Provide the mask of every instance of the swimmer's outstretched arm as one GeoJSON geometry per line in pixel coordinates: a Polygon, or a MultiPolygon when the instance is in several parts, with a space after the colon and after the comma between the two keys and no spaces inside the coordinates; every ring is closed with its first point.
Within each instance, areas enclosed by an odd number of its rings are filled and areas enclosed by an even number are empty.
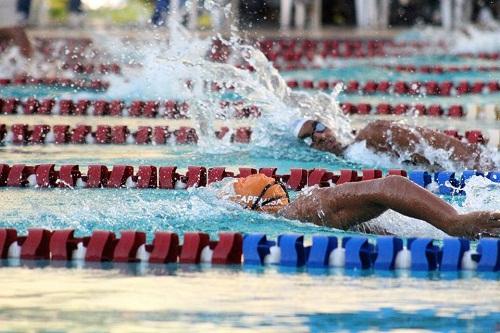
{"type": "Polygon", "coordinates": [[[421,164],[431,164],[426,158],[418,153],[417,145],[425,144],[435,149],[440,149],[448,153],[451,161],[462,164],[466,167],[472,169],[490,170],[495,168],[494,163],[488,156],[483,156],[480,147],[476,144],[465,143],[457,139],[440,132],[426,128],[420,127],[411,127],[390,121],[383,120],[379,120],[370,123],[357,134],[356,141],[365,141],[368,147],[380,152],[386,152],[393,153],[398,156],[404,152],[410,155],[412,159],[411,161],[421,164]]]}
{"type": "Polygon", "coordinates": [[[433,194],[410,181],[404,177],[396,176],[391,176],[369,181],[348,183],[331,188],[316,189],[309,195],[303,195],[293,202],[280,213],[285,217],[346,230],[381,215],[388,208],[410,217],[423,220],[453,236],[472,237],[477,237],[481,235],[500,236],[500,212],[474,212],[466,214],[460,214],[450,205],[433,194]]]}

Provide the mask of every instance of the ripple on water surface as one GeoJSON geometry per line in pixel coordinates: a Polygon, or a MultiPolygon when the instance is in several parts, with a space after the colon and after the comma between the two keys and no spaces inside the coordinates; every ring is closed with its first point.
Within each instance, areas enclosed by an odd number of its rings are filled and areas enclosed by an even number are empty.
{"type": "Polygon", "coordinates": [[[309,273],[281,271],[277,268],[257,269],[230,269],[188,265],[174,268],[151,268],[145,276],[136,277],[124,274],[120,269],[108,270],[47,268],[43,269],[5,268],[0,269],[0,284],[10,286],[2,290],[0,301],[0,332],[20,332],[36,330],[67,332],[163,332],[167,329],[186,332],[198,332],[203,329],[232,332],[257,331],[261,332],[348,331],[370,330],[385,331],[404,329],[463,332],[480,331],[494,331],[500,319],[500,297],[497,280],[482,280],[474,278],[462,280],[436,280],[407,276],[397,278],[372,276],[364,277],[359,271],[355,276],[335,273],[315,275],[309,273]]]}

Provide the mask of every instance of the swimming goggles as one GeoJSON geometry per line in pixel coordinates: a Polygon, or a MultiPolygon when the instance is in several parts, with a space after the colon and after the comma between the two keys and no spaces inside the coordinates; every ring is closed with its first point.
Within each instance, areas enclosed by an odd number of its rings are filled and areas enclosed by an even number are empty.
{"type": "Polygon", "coordinates": [[[265,186],[250,208],[252,210],[256,210],[272,203],[286,198],[289,204],[290,201],[287,189],[283,183],[278,181],[274,181],[273,183],[270,183],[265,186]],[[270,198],[267,199],[261,202],[262,199],[265,194],[271,187],[277,185],[281,187],[285,193],[285,196],[277,196],[270,198]]]}
{"type": "Polygon", "coordinates": [[[314,134],[319,133],[324,133],[327,129],[327,127],[322,123],[318,121],[313,121],[312,126],[312,130],[311,134],[304,136],[301,138],[304,142],[310,146],[313,142],[313,138],[314,134]]]}
{"type": "Polygon", "coordinates": [[[311,134],[312,137],[315,133],[321,133],[325,132],[327,128],[323,123],[316,121],[314,121],[313,124],[313,132],[311,134]]]}

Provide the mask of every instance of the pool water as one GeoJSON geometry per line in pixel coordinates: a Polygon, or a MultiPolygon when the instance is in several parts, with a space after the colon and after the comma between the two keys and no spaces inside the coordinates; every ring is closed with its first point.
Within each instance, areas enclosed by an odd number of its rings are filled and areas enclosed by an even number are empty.
{"type": "MultiPolygon", "coordinates": [[[[225,332],[389,331],[408,330],[471,332],[497,330],[500,319],[499,273],[481,274],[475,272],[431,273],[352,271],[340,269],[293,269],[274,266],[256,267],[197,265],[98,264],[80,263],[11,262],[4,261],[0,270],[0,283],[7,287],[0,290],[0,332],[162,332],[166,331],[195,332],[206,330],[225,332]]],[[[0,219],[2,227],[13,227],[22,232],[33,226],[51,229],[74,228],[78,235],[87,235],[97,229],[118,231],[131,229],[145,231],[150,242],[155,231],[166,230],[182,234],[189,231],[204,231],[216,240],[220,231],[263,232],[271,239],[282,233],[303,233],[308,243],[312,234],[343,236],[356,234],[269,216],[241,209],[232,203],[218,200],[218,185],[212,187],[180,191],[124,189],[0,189],[0,219]]],[[[300,146],[279,152],[247,148],[214,154],[203,152],[200,147],[78,146],[50,146],[25,148],[1,147],[1,153],[7,163],[78,163],[178,165],[182,172],[188,165],[227,166],[232,169],[241,166],[277,166],[280,172],[286,172],[292,167],[356,168],[361,167],[329,155],[310,151],[300,146]]],[[[389,212],[379,218],[381,223],[391,224],[401,235],[443,238],[442,233],[426,224],[389,212]]],[[[464,198],[445,198],[459,205],[464,198]]]]}
{"type": "MultiPolygon", "coordinates": [[[[499,274],[479,274],[474,272],[417,274],[406,271],[389,272],[288,269],[277,267],[226,267],[206,265],[84,264],[13,262],[3,261],[0,272],[0,302],[0,332],[197,332],[204,330],[223,332],[390,331],[407,330],[465,332],[491,332],[500,330],[500,309],[499,274]]],[[[273,238],[283,233],[298,233],[306,235],[306,243],[312,234],[344,235],[353,233],[283,219],[248,211],[218,198],[220,184],[208,188],[173,191],[125,189],[0,189],[0,227],[12,227],[24,233],[31,227],[44,227],[50,229],[74,228],[78,235],[87,235],[97,229],[116,231],[132,229],[145,231],[150,242],[155,231],[166,230],[182,234],[189,231],[208,232],[213,239],[222,231],[261,232],[273,238]]],[[[183,172],[189,165],[238,167],[278,167],[278,173],[288,172],[290,168],[360,169],[370,167],[386,169],[392,165],[380,164],[380,158],[372,155],[360,162],[354,162],[309,149],[296,142],[278,140],[269,145],[232,145],[210,142],[196,146],[72,146],[51,145],[32,147],[0,146],[1,162],[9,164],[78,163],[84,172],[88,164],[178,166],[183,172]]],[[[339,68],[285,73],[285,77],[295,78],[361,80],[384,78],[390,80],[500,80],[499,73],[456,73],[442,76],[388,72],[369,63],[344,61],[339,68]]],[[[391,227],[402,236],[446,237],[443,233],[424,223],[388,211],[376,220],[391,227]]],[[[82,93],[30,86],[0,88],[0,97],[79,97],[115,99],[105,93],[82,93]]],[[[491,187],[480,193],[474,206],[463,207],[465,197],[444,198],[460,209],[497,209],[499,187],[491,187]]],[[[498,102],[500,94],[480,96],[465,96],[458,98],[418,97],[419,102],[439,103],[498,102]]],[[[444,56],[386,59],[390,62],[470,64],[480,62],[444,56]]],[[[411,97],[371,96],[371,100],[409,101],[411,97]]],[[[87,117],[84,122],[93,125],[107,123],[108,118],[87,117]]],[[[46,121],[68,123],[71,119],[51,115],[46,121]]],[[[341,94],[340,100],[367,100],[362,97],[341,94]]],[[[147,96],[128,94],[119,97],[127,101],[147,96]]],[[[121,118],[122,125],[139,121],[121,118]]],[[[489,128],[498,128],[497,122],[488,122],[489,128]]],[[[2,116],[2,120],[11,122],[13,118],[2,116]]],[[[471,125],[460,121],[464,128],[471,125]]]]}
{"type": "MultiPolygon", "coordinates": [[[[385,80],[392,82],[398,81],[415,82],[438,81],[436,82],[451,81],[457,83],[461,81],[475,82],[480,81],[500,81],[500,71],[494,71],[484,72],[478,71],[434,73],[423,73],[419,72],[411,73],[385,69],[382,65],[390,65],[409,64],[417,66],[438,64],[445,67],[452,66],[473,66],[491,65],[496,66],[499,62],[476,59],[467,59],[462,57],[449,55],[423,55],[418,56],[362,60],[352,60],[338,61],[330,68],[300,70],[283,72],[283,78],[290,79],[331,80],[342,80],[346,81],[354,80],[365,82],[370,80],[377,81],[385,80]]],[[[469,95],[459,96],[454,98],[437,96],[404,96],[377,94],[365,96],[341,93],[338,100],[342,102],[347,101],[353,103],[389,103],[393,104],[408,103],[439,104],[445,106],[453,104],[462,104],[475,103],[481,105],[490,103],[497,104],[500,99],[500,93],[469,95]]]]}
{"type": "Polygon", "coordinates": [[[403,273],[390,273],[386,276],[356,272],[349,274],[336,270],[314,274],[293,270],[284,270],[276,267],[235,269],[200,265],[150,267],[144,270],[128,265],[107,269],[98,268],[72,269],[48,267],[44,268],[1,268],[0,281],[6,287],[1,290],[0,332],[199,332],[203,330],[222,332],[363,332],[380,331],[493,332],[498,329],[500,298],[497,279],[448,279],[429,276],[408,276],[403,273]]]}

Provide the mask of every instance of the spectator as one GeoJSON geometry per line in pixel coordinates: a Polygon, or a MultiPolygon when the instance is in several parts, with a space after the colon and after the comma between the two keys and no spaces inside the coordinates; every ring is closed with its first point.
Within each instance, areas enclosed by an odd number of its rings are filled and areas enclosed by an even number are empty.
{"type": "Polygon", "coordinates": [[[29,18],[31,6],[31,0],[18,0],[17,3],[17,9],[18,13],[23,17],[19,18],[24,22],[27,22],[29,18]]]}
{"type": "Polygon", "coordinates": [[[70,26],[75,27],[84,25],[83,24],[83,11],[81,7],[81,0],[69,0],[68,6],[69,12],[69,22],[70,26]]]}
{"type": "Polygon", "coordinates": [[[165,24],[169,9],[170,5],[170,0],[157,0],[156,3],[154,11],[151,20],[154,25],[160,26],[165,24]]]}

